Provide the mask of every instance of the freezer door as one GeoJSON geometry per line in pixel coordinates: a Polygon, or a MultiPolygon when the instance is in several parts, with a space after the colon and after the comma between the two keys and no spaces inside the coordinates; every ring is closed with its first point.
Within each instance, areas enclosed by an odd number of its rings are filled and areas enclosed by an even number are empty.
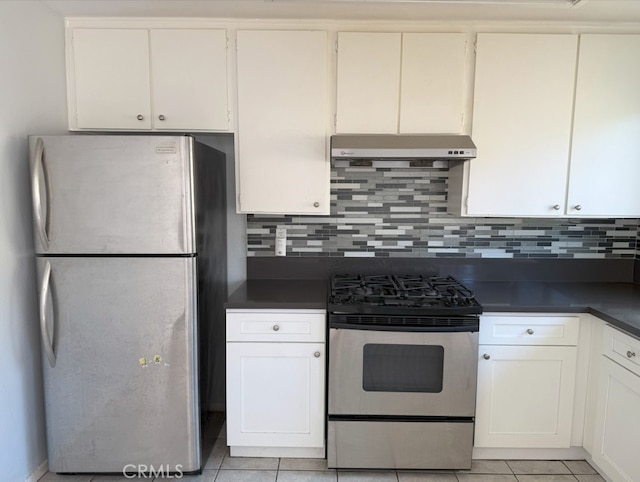
{"type": "Polygon", "coordinates": [[[49,470],[56,472],[104,472],[121,473],[127,464],[147,466],[162,467],[173,472],[199,470],[201,463],[199,414],[195,277],[196,259],[192,257],[174,258],[96,258],[42,257],[37,259],[40,285],[40,305],[45,391],[46,422],[49,470]]]}
{"type": "Polygon", "coordinates": [[[194,226],[192,156],[193,138],[185,136],[142,136],[69,135],[65,136],[30,136],[31,178],[36,252],[42,254],[181,254],[195,252],[194,226]]]}

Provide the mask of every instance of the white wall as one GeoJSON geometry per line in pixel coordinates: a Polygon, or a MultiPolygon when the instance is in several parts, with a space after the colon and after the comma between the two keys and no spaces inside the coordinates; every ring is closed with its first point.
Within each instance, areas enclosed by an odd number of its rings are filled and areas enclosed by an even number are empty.
{"type": "Polygon", "coordinates": [[[38,2],[26,0],[0,1],[0,305],[0,479],[10,481],[27,480],[46,459],[41,363],[39,348],[37,303],[28,177],[27,133],[58,133],[66,131],[66,101],[64,65],[64,26],[63,19],[38,2]]]}

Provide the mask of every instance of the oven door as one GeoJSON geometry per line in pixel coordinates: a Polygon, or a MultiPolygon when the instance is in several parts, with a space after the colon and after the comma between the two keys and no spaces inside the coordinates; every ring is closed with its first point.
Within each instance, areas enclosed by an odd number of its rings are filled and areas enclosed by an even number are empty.
{"type": "Polygon", "coordinates": [[[361,415],[451,417],[473,417],[475,412],[475,399],[477,374],[478,332],[402,332],[400,328],[393,331],[379,331],[372,327],[363,326],[356,329],[330,328],[328,415],[361,415]]]}

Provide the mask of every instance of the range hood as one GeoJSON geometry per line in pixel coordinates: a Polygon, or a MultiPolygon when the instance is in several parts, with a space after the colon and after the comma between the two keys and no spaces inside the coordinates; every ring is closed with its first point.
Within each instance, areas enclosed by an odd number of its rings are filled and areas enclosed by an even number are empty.
{"type": "Polygon", "coordinates": [[[398,161],[462,161],[476,158],[476,146],[468,135],[430,134],[340,134],[331,136],[331,156],[333,160],[346,161],[376,161],[380,160],[389,162],[398,161]]]}

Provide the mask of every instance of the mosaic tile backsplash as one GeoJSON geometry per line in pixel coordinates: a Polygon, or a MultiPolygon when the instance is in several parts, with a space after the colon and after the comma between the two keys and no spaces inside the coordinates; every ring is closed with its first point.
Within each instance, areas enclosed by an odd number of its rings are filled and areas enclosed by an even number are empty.
{"type": "Polygon", "coordinates": [[[287,228],[287,256],[386,257],[391,257],[584,258],[640,258],[639,219],[567,219],[459,218],[446,214],[448,168],[426,168],[396,169],[365,167],[333,167],[331,179],[331,216],[281,216],[247,215],[247,256],[274,256],[275,228],[287,228]]]}

